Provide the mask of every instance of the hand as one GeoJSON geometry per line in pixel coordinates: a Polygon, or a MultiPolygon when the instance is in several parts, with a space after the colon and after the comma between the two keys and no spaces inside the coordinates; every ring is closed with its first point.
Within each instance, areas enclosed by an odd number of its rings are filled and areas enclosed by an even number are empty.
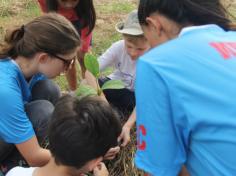
{"type": "Polygon", "coordinates": [[[120,146],[125,147],[130,141],[130,132],[131,128],[125,125],[124,125],[122,129],[122,131],[119,137],[118,136],[118,141],[123,143],[120,144],[122,145],[120,146]]]}
{"type": "Polygon", "coordinates": [[[98,166],[94,168],[93,172],[94,176],[109,176],[109,173],[104,163],[101,162],[98,166]]]}
{"type": "Polygon", "coordinates": [[[105,160],[111,160],[115,158],[117,154],[118,152],[119,154],[120,148],[119,146],[116,147],[108,149],[110,150],[105,154],[104,159],[105,160]]]}

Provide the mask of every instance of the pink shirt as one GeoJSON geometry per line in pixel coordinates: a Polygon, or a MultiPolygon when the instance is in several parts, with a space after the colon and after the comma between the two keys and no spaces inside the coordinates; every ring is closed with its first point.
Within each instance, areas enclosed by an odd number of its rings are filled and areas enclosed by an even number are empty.
{"type": "MultiPolygon", "coordinates": [[[[87,51],[89,50],[92,37],[92,33],[91,33],[87,35],[85,34],[87,34],[89,30],[88,27],[84,27],[86,28],[81,29],[81,43],[82,41],[81,47],[81,51],[85,52],[89,52],[87,51]]],[[[76,11],[73,9],[65,9],[61,7],[60,6],[57,12],[59,14],[60,14],[66,18],[70,21],[72,22],[77,20],[81,20],[77,15],[76,11]]],[[[42,11],[45,12],[46,12],[46,5],[45,0],[38,0],[39,3],[42,11]]]]}

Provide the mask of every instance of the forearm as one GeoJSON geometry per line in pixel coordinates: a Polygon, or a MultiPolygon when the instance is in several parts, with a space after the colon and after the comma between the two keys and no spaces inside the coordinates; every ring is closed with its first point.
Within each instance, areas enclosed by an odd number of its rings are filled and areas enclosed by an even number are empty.
{"type": "Polygon", "coordinates": [[[185,166],[182,166],[182,168],[178,176],[189,176],[189,174],[185,166]]]}
{"type": "Polygon", "coordinates": [[[69,88],[69,89],[73,91],[77,89],[77,75],[76,66],[74,63],[71,68],[66,72],[66,77],[68,82],[69,88]]]}
{"type": "Polygon", "coordinates": [[[136,121],[136,107],[135,107],[132,113],[125,124],[123,125],[125,126],[131,128],[133,127],[136,121]]]}
{"type": "Polygon", "coordinates": [[[85,78],[85,74],[86,70],[84,63],[84,59],[86,52],[85,52],[81,50],[79,52],[78,50],[77,58],[78,56],[78,60],[80,64],[82,78],[85,78]]]}
{"type": "Polygon", "coordinates": [[[48,163],[51,157],[49,150],[41,148],[38,143],[36,136],[33,136],[32,138],[27,141],[24,142],[19,144],[16,144],[16,146],[18,150],[30,166],[32,166],[39,167],[44,165],[48,163]]]}
{"type": "Polygon", "coordinates": [[[33,167],[39,167],[43,166],[48,163],[51,157],[51,155],[50,151],[46,149],[40,148],[40,149],[35,155],[35,159],[30,165],[33,167]]]}

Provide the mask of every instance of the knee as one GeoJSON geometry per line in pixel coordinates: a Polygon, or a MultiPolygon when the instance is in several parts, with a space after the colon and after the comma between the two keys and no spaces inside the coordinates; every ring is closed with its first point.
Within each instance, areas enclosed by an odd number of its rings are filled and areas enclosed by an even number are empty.
{"type": "Polygon", "coordinates": [[[52,81],[48,79],[44,80],[41,80],[39,81],[33,86],[32,91],[32,100],[47,100],[49,101],[53,104],[55,104],[57,100],[58,100],[61,95],[59,86],[52,81]]]}
{"type": "Polygon", "coordinates": [[[54,110],[54,105],[50,102],[46,100],[35,100],[37,101],[33,101],[27,104],[26,103],[25,110],[29,118],[33,125],[34,126],[39,126],[43,124],[47,124],[48,122],[51,118],[52,114],[54,110]]]}
{"type": "Polygon", "coordinates": [[[33,126],[35,132],[38,139],[39,143],[42,143],[47,135],[48,127],[49,122],[52,116],[53,110],[54,112],[54,107],[52,103],[46,100],[37,100],[26,104],[25,109],[27,115],[33,126]]]}

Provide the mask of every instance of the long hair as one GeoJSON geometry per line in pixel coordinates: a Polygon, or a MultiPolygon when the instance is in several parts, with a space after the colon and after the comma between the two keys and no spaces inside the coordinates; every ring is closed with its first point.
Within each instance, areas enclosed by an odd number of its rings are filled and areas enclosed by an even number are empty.
{"type": "MultiPolygon", "coordinates": [[[[93,2],[93,0],[80,0],[78,4],[75,8],[77,15],[81,20],[82,18],[82,28],[87,27],[88,27],[89,31],[87,35],[91,33],[95,26],[96,20],[96,14],[93,2]]],[[[58,4],[57,0],[46,0],[47,12],[57,12],[59,4],[58,4]]]]}
{"type": "Polygon", "coordinates": [[[62,16],[52,13],[50,13],[36,18],[30,22],[26,24],[7,31],[5,38],[4,43],[0,44],[0,59],[8,57],[15,59],[18,56],[22,56],[28,58],[30,58],[39,52],[43,52],[51,54],[67,54],[80,45],[80,39],[79,35],[76,30],[73,26],[67,19],[62,16]]]}
{"type": "Polygon", "coordinates": [[[219,0],[140,0],[139,8],[138,12],[139,20],[142,25],[146,25],[146,18],[153,13],[159,13],[165,16],[183,26],[190,24],[197,25],[216,24],[226,30],[236,30],[235,25],[234,26],[229,18],[229,14],[219,0]]]}

